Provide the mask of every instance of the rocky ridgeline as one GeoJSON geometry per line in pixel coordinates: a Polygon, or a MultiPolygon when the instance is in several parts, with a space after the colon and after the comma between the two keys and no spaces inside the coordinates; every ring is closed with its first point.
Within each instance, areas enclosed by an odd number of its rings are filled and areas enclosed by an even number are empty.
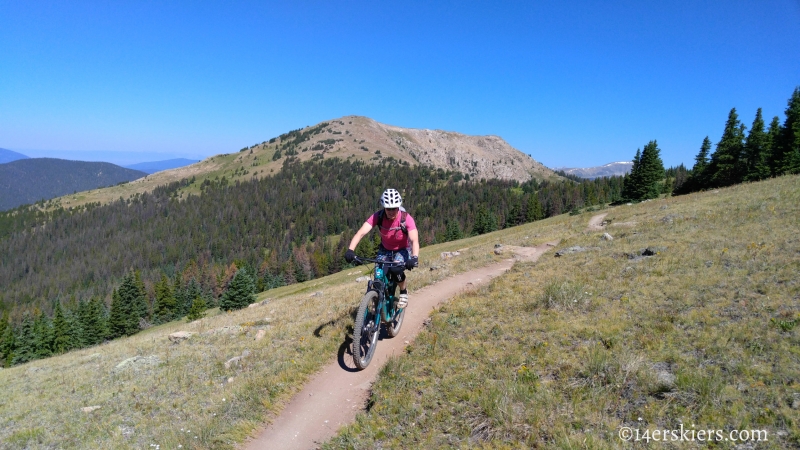
{"type": "Polygon", "coordinates": [[[555,176],[554,172],[524,153],[514,148],[498,136],[474,136],[439,130],[405,128],[383,124],[366,117],[356,116],[347,116],[303,129],[316,130],[321,127],[321,131],[314,133],[305,141],[300,144],[298,157],[302,160],[321,154],[325,157],[356,158],[374,162],[389,157],[413,164],[423,164],[447,170],[458,171],[473,178],[497,179],[526,181],[532,178],[543,179],[555,176]]]}

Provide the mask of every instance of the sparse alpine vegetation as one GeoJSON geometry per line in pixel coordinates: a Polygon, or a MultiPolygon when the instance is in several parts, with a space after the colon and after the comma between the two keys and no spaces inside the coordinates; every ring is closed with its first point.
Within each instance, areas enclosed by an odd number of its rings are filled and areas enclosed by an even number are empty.
{"type": "MultiPolygon", "coordinates": [[[[610,208],[605,231],[584,231],[591,215],[565,215],[422,249],[421,270],[412,272],[414,289],[501,258],[493,252],[495,243],[527,246],[563,239],[558,248],[599,248],[557,257],[548,253],[535,264],[519,264],[489,287],[461,295],[434,313],[429,328],[382,372],[364,415],[325,447],[330,448],[436,448],[469,447],[518,448],[623,448],[617,434],[620,426],[675,429],[679,423],[719,429],[765,429],[770,439],[758,448],[784,448],[798,445],[798,334],[799,290],[796,279],[800,242],[795,233],[800,191],[797,176],[790,176],[698,194],[610,208]],[[441,261],[438,254],[457,250],[462,255],[441,261]],[[606,231],[614,240],[600,239],[606,231]]],[[[0,448],[149,448],[232,448],[284,404],[309,376],[337,355],[351,330],[353,309],[365,286],[353,281],[365,271],[356,267],[331,276],[269,291],[256,297],[260,305],[223,315],[212,309],[208,317],[192,324],[171,322],[112,343],[0,370],[0,448]],[[180,330],[192,333],[186,340],[170,342],[169,335],[180,330]]]]}
{"type": "MultiPolygon", "coordinates": [[[[800,199],[800,184],[797,175],[711,192],[617,207],[608,213],[610,240],[600,239],[603,231],[580,233],[560,246],[600,247],[596,251],[543,256],[536,264],[520,264],[488,287],[462,295],[434,313],[430,325],[402,355],[392,360],[383,370],[364,413],[324,448],[623,448],[634,443],[621,441],[618,434],[622,426],[645,430],[699,429],[732,430],[766,430],[768,441],[743,443],[751,448],[787,448],[800,446],[800,335],[795,325],[800,319],[800,240],[797,235],[800,199]]],[[[695,445],[688,442],[670,442],[678,447],[695,445]]],[[[718,442],[725,449],[733,443],[718,442]]]]}

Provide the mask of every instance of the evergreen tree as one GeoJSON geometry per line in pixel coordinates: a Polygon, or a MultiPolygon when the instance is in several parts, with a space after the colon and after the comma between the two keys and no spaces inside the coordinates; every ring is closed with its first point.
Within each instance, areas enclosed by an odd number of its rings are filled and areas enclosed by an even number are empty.
{"type": "Polygon", "coordinates": [[[633,160],[631,171],[624,177],[624,181],[622,193],[622,198],[627,201],[639,200],[641,185],[641,149],[638,148],[633,160]]]}
{"type": "Polygon", "coordinates": [[[498,222],[497,217],[488,207],[483,204],[480,204],[477,209],[475,222],[473,226],[472,234],[476,235],[488,233],[498,229],[498,222]]]}
{"type": "Polygon", "coordinates": [[[522,206],[522,198],[515,198],[510,201],[511,206],[506,217],[505,228],[520,225],[525,223],[525,217],[524,212],[522,206]]]}
{"type": "Polygon", "coordinates": [[[115,289],[112,294],[112,300],[109,318],[109,337],[113,339],[119,337],[126,336],[128,329],[128,322],[130,314],[130,305],[124,303],[117,289],[115,289]]]}
{"type": "Polygon", "coordinates": [[[155,323],[165,323],[174,319],[177,315],[177,303],[170,283],[165,274],[162,273],[160,281],[155,286],[155,298],[153,316],[155,323]]]}
{"type": "Polygon", "coordinates": [[[781,158],[780,151],[780,136],[781,130],[780,121],[778,116],[774,116],[767,132],[767,160],[770,173],[771,176],[777,176],[779,164],[781,158]]]}
{"type": "Polygon", "coordinates": [[[176,273],[173,282],[173,288],[172,290],[176,305],[175,310],[175,318],[179,318],[185,316],[188,312],[191,306],[192,300],[193,297],[187,297],[186,286],[182,285],[181,276],[176,273]]]}
{"type": "Polygon", "coordinates": [[[141,319],[149,320],[150,316],[149,308],[146,289],[142,279],[140,270],[136,270],[134,273],[134,289],[132,292],[133,297],[134,312],[137,317],[136,322],[136,327],[138,331],[141,319]]]}
{"type": "Polygon", "coordinates": [[[140,321],[147,318],[147,313],[146,292],[137,271],[134,275],[130,273],[124,277],[122,283],[112,296],[112,301],[111,312],[109,322],[110,333],[112,338],[123,336],[129,336],[137,333],[140,329],[140,321]]]}
{"type": "Polygon", "coordinates": [[[6,367],[10,365],[11,359],[13,357],[14,341],[14,332],[8,316],[8,312],[5,312],[0,320],[0,367],[6,367]]]}
{"type": "Polygon", "coordinates": [[[641,195],[640,199],[649,199],[658,198],[662,190],[660,185],[665,176],[665,172],[662,161],[660,157],[660,151],[655,140],[648,142],[641,154],[640,169],[641,173],[640,178],[641,187],[640,188],[641,195]]]}
{"type": "MultiPolygon", "coordinates": [[[[191,278],[184,289],[183,298],[190,301],[192,305],[195,299],[199,297],[203,300],[204,307],[208,307],[204,299],[202,299],[203,295],[202,289],[200,285],[195,278],[191,278]]],[[[191,309],[191,304],[182,315],[182,316],[188,314],[191,309]]]]}
{"type": "Polygon", "coordinates": [[[709,164],[709,179],[712,187],[723,187],[738,183],[743,179],[744,173],[743,144],[745,127],[740,122],[735,108],[732,108],[729,114],[721,140],[718,144],[709,164]]]}
{"type": "Polygon", "coordinates": [[[692,175],[700,184],[700,186],[704,186],[703,181],[704,173],[709,163],[709,157],[712,143],[707,135],[704,139],[699,152],[695,159],[695,163],[692,169],[692,175]]]}
{"type": "Polygon", "coordinates": [[[657,198],[660,194],[662,190],[661,183],[664,178],[665,174],[663,163],[660,157],[660,151],[655,140],[648,142],[643,151],[638,149],[634,159],[633,166],[629,175],[625,178],[623,190],[623,198],[630,201],[638,201],[648,199],[657,198]]]}
{"type": "Polygon", "coordinates": [[[197,320],[205,317],[206,304],[205,303],[201,296],[197,296],[193,301],[190,309],[186,317],[189,322],[197,320]]]}
{"type": "Polygon", "coordinates": [[[458,240],[463,238],[463,234],[458,222],[455,220],[451,220],[447,222],[444,240],[446,242],[451,241],[458,240]]]}
{"type": "Polygon", "coordinates": [[[762,117],[762,109],[758,108],[755,118],[744,144],[744,161],[745,170],[744,181],[757,181],[770,177],[768,150],[769,151],[768,135],[765,131],[765,124],[762,117]]]}
{"type": "Polygon", "coordinates": [[[255,302],[255,283],[244,268],[238,270],[235,275],[228,288],[224,293],[220,301],[220,309],[227,311],[242,309],[255,302]]]}
{"type": "Polygon", "coordinates": [[[14,330],[7,316],[3,318],[6,325],[0,338],[0,362],[0,366],[8,367],[11,366],[14,358],[14,353],[16,342],[16,338],[14,330]]]}
{"type": "Polygon", "coordinates": [[[776,174],[793,173],[800,173],[800,87],[796,87],[788,103],[787,108],[785,111],[786,118],[782,127],[779,139],[779,149],[777,161],[778,162],[776,174]]]}
{"type": "MultiPolygon", "coordinates": [[[[84,345],[89,346],[100,344],[109,336],[109,320],[104,302],[99,297],[93,297],[87,302],[82,302],[82,306],[80,309],[80,320],[84,345]]],[[[115,290],[113,298],[117,299],[118,295],[115,290]]]]}
{"type": "Polygon", "coordinates": [[[38,312],[34,321],[35,349],[36,359],[46,358],[53,354],[53,345],[54,337],[52,324],[48,316],[42,312],[38,312]]]}
{"type": "Polygon", "coordinates": [[[36,338],[34,330],[34,322],[29,313],[25,312],[19,331],[15,338],[15,344],[13,353],[12,364],[15,365],[27,362],[36,359],[36,338]]]}
{"type": "Polygon", "coordinates": [[[56,300],[55,305],[53,319],[53,353],[60,354],[79,347],[79,340],[78,336],[73,335],[74,329],[68,318],[65,315],[60,302],[56,300]]]}
{"type": "Polygon", "coordinates": [[[542,219],[545,217],[543,208],[537,194],[534,192],[529,195],[528,200],[526,211],[526,222],[531,222],[542,219]]]}

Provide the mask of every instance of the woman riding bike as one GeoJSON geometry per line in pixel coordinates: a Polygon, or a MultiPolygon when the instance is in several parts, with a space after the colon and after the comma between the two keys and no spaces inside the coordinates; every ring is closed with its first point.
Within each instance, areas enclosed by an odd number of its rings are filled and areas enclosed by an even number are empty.
{"type": "Polygon", "coordinates": [[[370,232],[374,226],[378,225],[381,241],[377,258],[387,261],[404,262],[404,266],[391,269],[389,274],[397,284],[400,290],[397,306],[399,308],[406,308],[408,303],[406,277],[403,269],[411,270],[418,266],[419,244],[418,232],[413,218],[402,207],[402,198],[397,190],[389,188],[381,195],[381,204],[383,209],[371,215],[356,233],[351,241],[344,257],[348,263],[352,262],[356,256],[354,250],[362,238],[370,232]]]}

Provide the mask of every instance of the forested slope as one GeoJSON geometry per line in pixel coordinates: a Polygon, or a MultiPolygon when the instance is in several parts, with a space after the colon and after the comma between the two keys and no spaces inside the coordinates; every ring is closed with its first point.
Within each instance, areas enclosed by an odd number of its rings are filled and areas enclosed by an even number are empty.
{"type": "Polygon", "coordinates": [[[310,279],[341,270],[346,243],[369,214],[377,210],[380,191],[390,186],[401,190],[407,208],[417,220],[423,245],[531,221],[579,207],[618,200],[622,179],[605,179],[588,182],[524,182],[490,180],[464,181],[459,173],[387,162],[377,165],[331,159],[303,162],[288,158],[282,170],[269,177],[231,184],[226,179],[206,180],[200,185],[201,194],[180,198],[179,188],[193,183],[191,179],[104,206],[97,205],[45,214],[28,207],[0,215],[0,306],[11,311],[12,320],[18,320],[22,311],[37,307],[50,315],[56,300],[97,296],[109,303],[112,291],[131,269],[139,271],[152,301],[153,287],[163,275],[184,282],[196,278],[204,290],[217,298],[225,289],[236,266],[257,274],[260,288],[310,279]]]}

